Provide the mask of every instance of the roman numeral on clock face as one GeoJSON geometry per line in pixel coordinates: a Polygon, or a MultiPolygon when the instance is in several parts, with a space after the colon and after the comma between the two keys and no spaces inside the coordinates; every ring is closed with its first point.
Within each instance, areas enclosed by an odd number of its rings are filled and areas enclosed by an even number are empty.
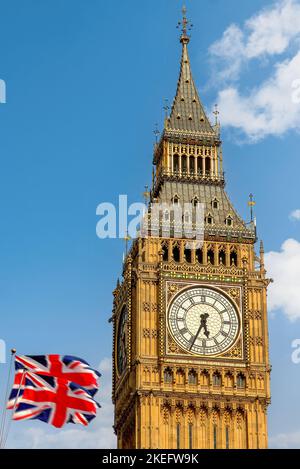
{"type": "Polygon", "coordinates": [[[211,288],[207,287],[198,288],[192,287],[178,295],[175,301],[170,306],[168,312],[168,321],[169,329],[172,334],[175,341],[190,354],[210,356],[221,354],[227,350],[233,343],[236,339],[239,329],[239,317],[238,312],[226,295],[211,288]]]}

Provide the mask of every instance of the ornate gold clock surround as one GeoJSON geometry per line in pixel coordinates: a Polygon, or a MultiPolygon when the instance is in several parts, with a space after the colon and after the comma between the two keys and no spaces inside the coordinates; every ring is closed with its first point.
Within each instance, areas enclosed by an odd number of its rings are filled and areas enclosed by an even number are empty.
{"type": "Polygon", "coordinates": [[[244,333],[245,331],[243,315],[243,290],[241,286],[231,285],[225,285],[221,283],[213,283],[194,282],[167,280],[162,283],[162,316],[164,316],[163,311],[165,311],[165,315],[163,323],[164,333],[160,334],[164,339],[164,348],[166,355],[181,357],[179,356],[194,358],[198,361],[200,359],[204,361],[210,361],[215,358],[230,360],[243,359],[245,355],[244,344],[244,333]],[[168,316],[170,307],[176,296],[194,287],[205,288],[216,291],[224,295],[231,303],[237,312],[239,319],[239,330],[234,341],[226,350],[216,354],[207,356],[186,351],[177,343],[168,326],[168,316]],[[235,349],[235,354],[231,354],[233,349],[235,349]]]}

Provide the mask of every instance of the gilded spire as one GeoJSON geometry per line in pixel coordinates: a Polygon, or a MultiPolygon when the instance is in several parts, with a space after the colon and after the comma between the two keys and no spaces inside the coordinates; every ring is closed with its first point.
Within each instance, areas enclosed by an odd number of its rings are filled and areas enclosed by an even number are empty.
{"type": "Polygon", "coordinates": [[[177,28],[178,26],[178,29],[181,25],[181,29],[182,33],[180,38],[180,42],[188,44],[190,39],[188,33],[188,29],[189,31],[192,27],[193,26],[187,18],[186,16],[187,10],[185,4],[182,8],[182,14],[183,16],[182,21],[178,22],[177,28]]]}
{"type": "Polygon", "coordinates": [[[216,135],[207,117],[203,106],[200,100],[192,75],[190,62],[188,52],[188,44],[190,40],[188,32],[191,29],[192,25],[186,16],[186,8],[183,6],[183,16],[182,21],[179,22],[177,27],[181,26],[181,32],[180,41],[182,45],[182,52],[179,79],[178,81],[176,95],[171,110],[170,117],[166,123],[166,128],[169,130],[177,130],[191,132],[199,134],[212,135],[216,135]]]}

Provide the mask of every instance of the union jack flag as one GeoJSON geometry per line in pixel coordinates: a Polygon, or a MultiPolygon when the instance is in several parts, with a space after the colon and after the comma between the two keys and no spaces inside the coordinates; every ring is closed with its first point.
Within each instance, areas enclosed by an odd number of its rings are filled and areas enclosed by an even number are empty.
{"type": "Polygon", "coordinates": [[[82,387],[63,378],[46,376],[42,377],[27,371],[22,372],[22,379],[21,383],[23,391],[21,397],[15,402],[13,420],[39,419],[60,429],[65,423],[72,423],[86,425],[96,416],[97,408],[99,405],[87,391],[82,387]]]}
{"type": "Polygon", "coordinates": [[[98,371],[90,367],[90,366],[87,362],[80,358],[66,355],[62,356],[54,354],[48,355],[22,356],[15,356],[15,377],[12,390],[9,399],[7,407],[9,409],[14,409],[16,397],[21,398],[25,388],[25,384],[22,378],[24,370],[37,375],[45,377],[49,376],[50,377],[61,378],[76,384],[84,388],[92,397],[97,392],[99,385],[97,380],[101,375],[98,371]]]}

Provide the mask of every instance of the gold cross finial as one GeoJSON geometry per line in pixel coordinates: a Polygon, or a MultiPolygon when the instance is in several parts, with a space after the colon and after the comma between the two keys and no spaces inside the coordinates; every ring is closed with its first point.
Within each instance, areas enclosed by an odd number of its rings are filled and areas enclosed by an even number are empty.
{"type": "Polygon", "coordinates": [[[188,21],[186,17],[187,10],[185,5],[183,5],[182,10],[183,19],[182,22],[182,30],[183,34],[186,34],[187,33],[187,29],[188,21]]]}
{"type": "Polygon", "coordinates": [[[181,42],[187,43],[189,42],[189,38],[188,31],[190,31],[193,26],[189,20],[188,20],[186,15],[187,11],[186,7],[187,6],[183,5],[182,10],[182,21],[179,21],[177,25],[177,27],[178,29],[181,25],[181,31],[182,33],[180,39],[181,42]]]}
{"type": "Polygon", "coordinates": [[[248,206],[250,207],[251,223],[253,220],[253,208],[256,204],[255,200],[254,202],[254,197],[252,193],[249,196],[248,206]]]}

